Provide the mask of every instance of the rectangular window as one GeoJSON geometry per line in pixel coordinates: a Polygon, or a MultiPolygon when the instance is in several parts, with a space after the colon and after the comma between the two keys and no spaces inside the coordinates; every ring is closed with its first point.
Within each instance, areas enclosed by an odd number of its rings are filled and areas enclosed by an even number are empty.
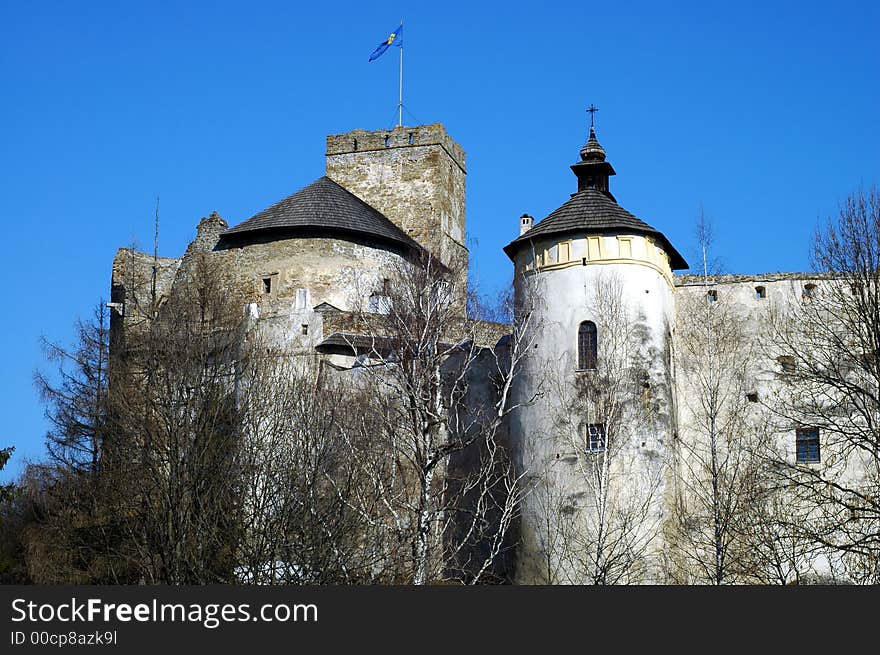
{"type": "Polygon", "coordinates": [[[632,258],[632,240],[628,238],[618,238],[619,248],[619,257],[624,258],[632,258]]]}
{"type": "Polygon", "coordinates": [[[718,295],[716,290],[711,290],[707,292],[707,297],[709,302],[716,302],[718,298],[718,295]]]}
{"type": "Polygon", "coordinates": [[[593,452],[603,452],[606,448],[606,431],[604,422],[597,424],[588,424],[586,427],[586,443],[588,451],[593,452]]]}
{"type": "Polygon", "coordinates": [[[300,288],[296,290],[295,301],[295,309],[305,309],[309,308],[310,304],[310,290],[307,288],[300,288]]]}
{"type": "Polygon", "coordinates": [[[309,324],[301,324],[301,331],[302,335],[308,335],[309,328],[309,324]]]}
{"type": "Polygon", "coordinates": [[[278,284],[279,275],[276,271],[271,273],[264,273],[259,277],[257,282],[259,291],[264,295],[277,294],[279,289],[278,284]]]}
{"type": "Polygon", "coordinates": [[[571,246],[570,242],[564,242],[559,244],[558,249],[558,263],[565,263],[570,261],[571,246]]]}
{"type": "Polygon", "coordinates": [[[760,300],[761,299],[765,299],[766,297],[766,288],[762,286],[756,286],[755,289],[756,299],[760,300]]]}
{"type": "Polygon", "coordinates": [[[591,260],[599,260],[601,257],[601,237],[588,237],[588,258],[591,260]]]}
{"type": "Polygon", "coordinates": [[[819,428],[798,428],[796,431],[796,463],[816,463],[820,461],[819,428]]]}

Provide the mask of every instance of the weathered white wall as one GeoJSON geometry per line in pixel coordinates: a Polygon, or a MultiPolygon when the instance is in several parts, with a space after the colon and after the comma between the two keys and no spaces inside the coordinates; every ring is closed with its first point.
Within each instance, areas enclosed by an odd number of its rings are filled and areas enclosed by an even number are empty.
{"type": "MultiPolygon", "coordinates": [[[[623,425],[619,431],[626,442],[615,455],[614,467],[607,477],[616,485],[632,487],[619,493],[649,493],[655,496],[650,522],[662,519],[662,476],[673,416],[670,400],[669,359],[668,347],[670,326],[674,323],[674,306],[665,253],[657,249],[649,262],[643,239],[633,239],[633,257],[622,260],[619,256],[616,237],[605,237],[600,260],[582,262],[588,255],[585,238],[571,240],[573,265],[557,261],[558,242],[544,241],[537,247],[545,252],[542,266],[535,272],[535,254],[524,249],[516,260],[515,290],[518,312],[535,311],[537,318],[533,345],[516,383],[515,396],[520,403],[537,393],[541,394],[532,405],[519,411],[511,420],[511,439],[519,465],[535,484],[548,479],[564,494],[568,503],[576,508],[591,502],[579,458],[590,456],[573,452],[572,443],[579,437],[570,432],[580,421],[571,421],[565,433],[559,430],[559,414],[566,411],[564,396],[576,391],[579,376],[590,376],[594,373],[576,371],[578,327],[582,321],[592,320],[599,326],[598,345],[600,361],[608,335],[603,333],[601,289],[619,288],[630,328],[637,337],[632,354],[633,365],[643,368],[648,386],[625,401],[634,405],[651,404],[650,411],[625,414],[641,416],[639,424],[623,425]]],[[[520,582],[543,582],[541,532],[546,524],[548,507],[538,493],[526,498],[523,510],[522,539],[517,577],[520,582]]],[[[576,574],[563,559],[553,564],[576,582],[576,574]]],[[[571,516],[554,516],[553,521],[579,521],[577,509],[571,516]]],[[[659,574],[647,564],[646,580],[655,579],[659,574]]],[[[662,547],[657,539],[649,550],[654,554],[662,547]]]]}
{"type": "MultiPolygon", "coordinates": [[[[756,420],[764,405],[773,405],[786,390],[782,367],[777,358],[789,354],[779,348],[779,340],[774,333],[774,319],[778,326],[786,314],[797,304],[803,302],[803,291],[806,284],[815,284],[819,293],[824,282],[820,277],[803,274],[781,274],[748,276],[738,275],[709,276],[707,285],[702,277],[694,275],[680,276],[676,279],[676,292],[682,305],[701,306],[709,290],[717,292],[717,303],[731,310],[739,321],[752,352],[747,375],[751,383],[748,387],[759,396],[752,410],[756,420]],[[767,297],[758,299],[756,289],[759,285],[765,289],[767,297]]],[[[778,433],[779,445],[787,454],[791,462],[795,463],[795,437],[794,428],[778,433]]],[[[687,377],[679,376],[676,392],[678,396],[693,396],[696,392],[687,377]]],[[[689,417],[684,414],[681,418],[681,438],[689,438],[693,431],[689,417]]]]}
{"type": "MultiPolygon", "coordinates": [[[[796,428],[799,423],[795,415],[786,415],[784,408],[798,389],[786,375],[778,357],[792,354],[781,343],[779,330],[801,329],[791,323],[792,317],[797,315],[799,306],[810,301],[803,296],[806,285],[815,285],[814,293],[819,296],[836,282],[828,276],[799,273],[773,273],[760,275],[732,275],[710,276],[705,280],[697,275],[678,276],[675,281],[678,306],[705,311],[707,292],[716,291],[717,300],[709,304],[709,312],[717,309],[732,317],[742,331],[748,356],[745,388],[740,392],[757,394],[756,402],[746,401],[747,412],[746,419],[754,426],[756,438],[767,440],[762,447],[766,456],[771,450],[792,465],[796,465],[796,428]],[[766,297],[758,298],[757,287],[764,287],[766,297]]],[[[686,375],[677,375],[675,390],[679,412],[679,437],[682,441],[682,451],[699,448],[697,440],[706,439],[705,428],[700,426],[696,401],[700,392],[693,380],[686,375]]],[[[823,470],[825,475],[848,484],[857,484],[864,480],[867,469],[857,455],[842,459],[827,442],[827,436],[820,430],[820,462],[800,465],[817,470],[823,470]]],[[[812,562],[800,575],[829,576],[835,556],[823,553],[812,562]]],[[[796,510],[796,502],[792,496],[792,516],[796,510]]],[[[830,399],[815,398],[815,402],[824,402],[830,399]]]]}

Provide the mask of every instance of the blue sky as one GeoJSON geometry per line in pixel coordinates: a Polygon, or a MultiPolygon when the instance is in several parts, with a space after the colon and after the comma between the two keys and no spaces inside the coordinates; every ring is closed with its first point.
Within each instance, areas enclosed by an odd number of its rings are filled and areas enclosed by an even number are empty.
{"type": "Polygon", "coordinates": [[[467,223],[476,275],[490,293],[507,283],[512,268],[500,248],[518,234],[518,218],[524,211],[542,219],[576,189],[569,167],[586,137],[586,105],[597,104],[597,134],[617,172],[611,187],[621,205],[664,232],[686,257],[693,252],[693,222],[702,205],[715,224],[716,252],[731,273],[807,269],[810,237],[819,219],[835,212],[838,201],[856,189],[880,183],[879,4],[872,2],[546,2],[542,3],[262,2],[93,2],[4,2],[0,8],[0,125],[0,201],[7,292],[3,313],[0,447],[14,444],[18,451],[0,479],[17,474],[24,459],[41,457],[46,423],[31,378],[42,362],[38,338],[70,342],[73,322],[109,293],[110,264],[117,247],[135,243],[151,248],[154,199],[161,197],[160,255],[179,256],[194,235],[198,220],[215,209],[233,225],[323,175],[324,135],[358,128],[385,129],[394,123],[398,79],[396,48],[373,63],[366,62],[375,45],[405,18],[405,123],[441,122],[468,153],[467,223]]]}

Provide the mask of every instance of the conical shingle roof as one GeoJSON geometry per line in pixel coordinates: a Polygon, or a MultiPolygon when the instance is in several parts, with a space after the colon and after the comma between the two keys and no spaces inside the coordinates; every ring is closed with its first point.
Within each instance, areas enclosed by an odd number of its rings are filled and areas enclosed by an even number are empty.
{"type": "Polygon", "coordinates": [[[324,176],[302,189],[227,230],[220,237],[226,241],[246,239],[250,235],[273,233],[287,233],[323,231],[330,233],[352,233],[369,236],[414,250],[421,250],[418,244],[383,214],[329,178],[324,176]]]}
{"type": "Polygon", "coordinates": [[[661,244],[669,256],[672,270],[689,268],[687,263],[663,234],[621,207],[600,190],[593,188],[587,188],[575,194],[564,204],[538,223],[530,230],[506,246],[504,250],[511,258],[520,246],[536,238],[575,232],[596,234],[601,233],[616,232],[642,234],[655,237],[661,244]]]}

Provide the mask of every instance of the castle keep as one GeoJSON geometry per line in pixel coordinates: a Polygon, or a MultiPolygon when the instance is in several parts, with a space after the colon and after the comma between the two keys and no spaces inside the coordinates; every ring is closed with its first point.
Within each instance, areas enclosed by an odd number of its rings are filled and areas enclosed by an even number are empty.
{"type": "MultiPolygon", "coordinates": [[[[624,209],[613,194],[611,179],[616,173],[592,129],[572,168],[574,194],[537,223],[528,214],[510,220],[511,240],[504,248],[514,267],[514,325],[472,321],[466,316],[467,249],[465,245],[465,153],[440,124],[375,131],[356,130],[327,137],[325,176],[233,226],[215,213],[199,221],[196,236],[181,258],[156,258],[124,248],[114,258],[112,284],[113,328],[118,334],[141,323],[137,300],[153,285],[158,296],[168,295],[193,257],[205,257],[216,263],[229,284],[250,290],[245,312],[284,349],[331,363],[338,372],[353,370],[361,353],[353,315],[385,315],[394,273],[429,255],[457,277],[455,306],[485,349],[499,353],[512,332],[529,319],[528,350],[511,390],[518,409],[507,417],[503,433],[528,492],[523,497],[511,580],[527,583],[661,581],[674,569],[679,581],[689,581],[686,565],[668,556],[669,544],[682,537],[672,518],[683,502],[682,483],[695,469],[703,426],[698,406],[701,345],[694,346],[693,318],[722,305],[732,318],[748,326],[742,338],[750,354],[737,385],[726,390],[749,403],[736,415],[743,425],[756,426],[763,420],[758,407],[786,389],[778,374],[787,364],[787,353],[757,346],[767,340],[773,316],[800,302],[826,282],[821,277],[790,274],[713,277],[682,275],[689,265],[662,231],[624,209]],[[629,558],[626,571],[614,567],[621,558],[629,558]],[[587,562],[584,553],[601,553],[587,562]]],[[[810,461],[814,453],[794,424],[776,430],[774,437],[792,462],[810,461]]],[[[473,371],[485,403],[493,402],[489,369],[473,371]]]]}

